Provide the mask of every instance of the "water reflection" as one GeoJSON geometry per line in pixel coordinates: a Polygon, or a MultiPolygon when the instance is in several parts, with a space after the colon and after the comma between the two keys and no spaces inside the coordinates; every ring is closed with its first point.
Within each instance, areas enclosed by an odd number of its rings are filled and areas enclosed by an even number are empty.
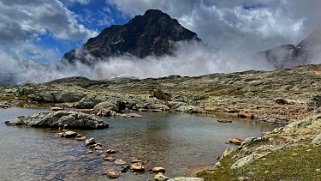
{"type": "MultiPolygon", "coordinates": [[[[119,151],[114,157],[130,162],[132,158],[137,158],[141,159],[146,163],[147,167],[162,166],[167,170],[166,174],[171,177],[183,175],[189,166],[212,164],[228,145],[225,144],[227,138],[236,136],[243,138],[250,136],[256,136],[260,135],[262,131],[269,131],[273,128],[265,124],[261,124],[253,122],[235,121],[230,124],[225,124],[217,123],[215,119],[207,117],[182,114],[144,113],[143,118],[131,119],[115,118],[107,119],[110,125],[109,129],[101,130],[79,131],[82,133],[94,138],[108,148],[114,149],[119,151]]],[[[31,114],[40,110],[20,109],[9,109],[5,110],[0,110],[0,144],[4,146],[0,146],[0,176],[6,180],[50,180],[55,179],[62,180],[106,180],[105,171],[110,168],[118,170],[121,168],[112,163],[103,161],[100,153],[88,154],[86,149],[82,143],[69,139],[52,139],[52,133],[56,130],[45,129],[25,128],[7,127],[3,124],[5,120],[13,118],[19,115],[31,114]]],[[[146,174],[137,176],[130,173],[120,175],[122,176],[117,180],[129,180],[134,181],[151,179],[154,175],[146,174]]]]}

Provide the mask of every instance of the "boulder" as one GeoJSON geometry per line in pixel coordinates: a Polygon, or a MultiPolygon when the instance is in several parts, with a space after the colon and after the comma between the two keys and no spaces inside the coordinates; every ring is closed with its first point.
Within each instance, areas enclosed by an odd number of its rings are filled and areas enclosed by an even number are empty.
{"type": "Polygon", "coordinates": [[[320,134],[316,135],[314,139],[313,139],[311,143],[314,144],[321,144],[321,132],[320,134]]]}
{"type": "Polygon", "coordinates": [[[59,133],[55,133],[53,136],[53,138],[62,138],[64,134],[63,132],[59,133]]]}
{"type": "Polygon", "coordinates": [[[165,168],[161,167],[153,167],[152,170],[154,173],[159,173],[160,172],[165,173],[165,168]]]}
{"type": "Polygon", "coordinates": [[[170,109],[176,109],[180,107],[181,106],[186,106],[186,103],[182,102],[168,101],[167,104],[168,105],[170,109]]]}
{"type": "Polygon", "coordinates": [[[31,127],[44,128],[58,128],[62,127],[64,128],[87,129],[95,129],[106,128],[109,126],[103,120],[95,116],[88,114],[79,112],[69,111],[59,111],[55,112],[43,112],[37,113],[31,116],[20,116],[12,120],[4,122],[8,125],[26,125],[31,127]]]}
{"type": "Polygon", "coordinates": [[[243,141],[242,139],[238,138],[230,138],[229,141],[229,143],[237,145],[241,145],[243,141]]]}
{"type": "Polygon", "coordinates": [[[141,162],[137,162],[131,165],[131,170],[138,172],[141,171],[145,171],[145,168],[143,163],[141,162]]]}
{"type": "Polygon", "coordinates": [[[63,133],[63,137],[68,138],[72,138],[77,136],[77,133],[73,131],[67,131],[63,133]]]}
{"type": "Polygon", "coordinates": [[[83,98],[77,103],[78,104],[74,107],[81,109],[91,109],[93,108],[98,104],[104,101],[103,99],[98,98],[95,96],[87,96],[83,98]]]}
{"type": "Polygon", "coordinates": [[[119,110],[118,106],[117,105],[110,102],[102,102],[98,104],[94,107],[93,113],[94,112],[96,114],[101,111],[108,112],[106,111],[111,111],[118,112],[119,110]]]}
{"type": "Polygon", "coordinates": [[[181,106],[176,109],[177,112],[192,113],[201,113],[203,112],[201,108],[194,106],[181,106]]]}
{"type": "Polygon", "coordinates": [[[267,153],[260,153],[262,154],[256,153],[251,153],[251,154],[246,156],[242,158],[237,160],[231,167],[231,169],[235,169],[240,168],[253,162],[254,161],[262,158],[269,154],[269,152],[265,152],[267,153]]]}
{"type": "Polygon", "coordinates": [[[221,159],[232,154],[235,150],[234,148],[227,148],[223,153],[221,157],[219,158],[221,159]]]}
{"type": "Polygon", "coordinates": [[[167,93],[165,93],[160,89],[157,88],[152,90],[153,97],[156,97],[158,99],[167,101],[171,99],[171,95],[167,93]]]}
{"type": "Polygon", "coordinates": [[[57,103],[76,102],[81,100],[85,95],[84,93],[75,91],[66,91],[62,90],[56,91],[48,91],[44,90],[41,92],[37,92],[33,94],[28,95],[28,97],[32,100],[39,102],[44,102],[57,103]]]}
{"type": "Polygon", "coordinates": [[[167,181],[169,178],[165,176],[162,172],[160,172],[154,176],[154,180],[157,181],[167,181]]]}
{"type": "Polygon", "coordinates": [[[108,170],[107,173],[107,177],[111,179],[115,179],[119,177],[121,175],[119,173],[113,170],[108,170]]]}
{"type": "Polygon", "coordinates": [[[86,136],[78,135],[77,135],[75,139],[75,140],[80,141],[85,141],[86,140],[86,136]]]}
{"type": "Polygon", "coordinates": [[[116,159],[114,163],[117,165],[125,165],[127,162],[121,159],[116,159]]]}
{"type": "Polygon", "coordinates": [[[254,114],[247,112],[242,112],[244,111],[238,113],[238,115],[239,118],[244,118],[242,119],[247,118],[254,119],[254,117],[255,119],[254,114]]]}
{"type": "Polygon", "coordinates": [[[87,146],[95,144],[96,142],[94,138],[90,138],[85,140],[85,145],[87,146]]]}

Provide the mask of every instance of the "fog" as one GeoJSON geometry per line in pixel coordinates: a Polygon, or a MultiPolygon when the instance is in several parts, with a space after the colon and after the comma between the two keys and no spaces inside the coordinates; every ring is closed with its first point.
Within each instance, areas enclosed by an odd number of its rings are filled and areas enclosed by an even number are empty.
{"type": "MultiPolygon", "coordinates": [[[[201,43],[195,42],[180,42],[175,45],[175,50],[174,55],[168,55],[161,57],[150,56],[142,59],[128,55],[109,58],[98,59],[87,54],[86,57],[96,63],[92,66],[85,65],[80,63],[73,65],[66,65],[58,61],[54,63],[46,64],[41,64],[37,62],[12,57],[4,52],[0,52],[0,62],[2,65],[0,68],[0,73],[2,81],[10,79],[16,83],[39,82],[44,82],[60,78],[72,76],[84,76],[93,79],[108,79],[116,77],[135,77],[139,78],[156,77],[162,77],[172,75],[179,75],[194,76],[220,72],[232,72],[252,69],[261,70],[272,70],[273,66],[262,59],[253,58],[253,52],[248,52],[244,50],[227,49],[215,50],[201,43]]],[[[85,52],[79,52],[81,55],[85,52]]]]}

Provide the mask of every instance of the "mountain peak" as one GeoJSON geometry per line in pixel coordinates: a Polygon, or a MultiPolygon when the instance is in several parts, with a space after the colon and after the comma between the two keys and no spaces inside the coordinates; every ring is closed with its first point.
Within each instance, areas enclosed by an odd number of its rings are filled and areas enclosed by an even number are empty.
{"type": "Polygon", "coordinates": [[[78,60],[84,63],[89,64],[95,63],[92,60],[88,60],[87,52],[96,58],[102,58],[129,54],[141,58],[148,56],[160,56],[172,54],[174,50],[174,43],[180,41],[191,41],[193,40],[200,41],[197,34],[183,27],[179,22],[160,10],[155,9],[151,9],[146,11],[144,15],[140,15],[136,16],[126,24],[122,25],[113,25],[103,30],[97,37],[91,38],[80,48],[72,50],[64,55],[64,59],[71,63],[73,63],[78,60]],[[80,49],[82,53],[78,53],[80,49]]]}
{"type": "Polygon", "coordinates": [[[158,16],[162,15],[169,16],[169,15],[165,13],[160,10],[156,9],[148,9],[147,11],[146,9],[144,16],[158,16]]]}

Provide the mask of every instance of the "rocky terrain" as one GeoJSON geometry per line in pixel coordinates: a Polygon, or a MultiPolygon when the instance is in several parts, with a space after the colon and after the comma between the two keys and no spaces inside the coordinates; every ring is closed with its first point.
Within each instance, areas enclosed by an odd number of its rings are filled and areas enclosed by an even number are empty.
{"type": "Polygon", "coordinates": [[[250,71],[225,74],[214,74],[196,77],[172,76],[161,78],[150,78],[141,80],[132,78],[121,78],[110,80],[92,80],[82,77],[71,77],[40,84],[31,84],[10,88],[2,88],[0,96],[0,106],[4,108],[12,106],[31,107],[44,107],[56,110],[71,110],[95,114],[101,116],[117,116],[134,117],[139,115],[133,112],[146,111],[157,112],[162,111],[192,113],[206,114],[221,118],[221,122],[229,122],[228,120],[236,118],[247,119],[254,121],[262,121],[285,126],[263,136],[255,138],[249,138],[243,141],[236,138],[229,140],[242,145],[236,150],[227,150],[212,171],[205,171],[199,174],[207,180],[260,180],[268,178],[274,178],[299,180],[320,178],[320,157],[318,153],[320,140],[320,126],[321,120],[319,115],[321,111],[321,65],[304,65],[288,69],[268,72],[262,71],[250,71]]]}
{"type": "Polygon", "coordinates": [[[315,115],[292,122],[284,127],[278,128],[273,131],[272,132],[260,137],[247,138],[238,149],[227,149],[211,171],[205,171],[197,175],[199,175],[210,181],[213,180],[321,180],[321,166],[320,162],[321,158],[319,153],[321,141],[321,115],[315,115]]]}
{"type": "Polygon", "coordinates": [[[124,25],[113,25],[103,30],[97,37],[89,39],[82,47],[74,49],[64,55],[64,57],[70,64],[80,60],[82,63],[91,64],[95,63],[98,58],[105,58],[113,56],[129,54],[140,58],[153,55],[156,56],[160,56],[173,53],[174,47],[174,43],[180,41],[188,41],[193,40],[200,41],[197,34],[183,27],[176,19],[172,19],[169,15],[159,10],[147,10],[143,16],[137,16],[124,25]],[[88,55],[89,54],[94,57],[92,61],[88,55]]]}
{"type": "Polygon", "coordinates": [[[98,104],[102,102],[108,102],[115,107],[113,111],[120,113],[138,111],[172,111],[192,113],[200,113],[209,114],[221,117],[238,117],[279,124],[287,124],[290,120],[303,118],[311,114],[319,112],[321,104],[320,97],[321,83],[320,85],[321,65],[306,65],[296,67],[292,69],[268,72],[258,71],[251,71],[226,74],[216,74],[194,77],[171,76],[162,78],[152,78],[140,80],[129,78],[122,78],[118,79],[101,81],[91,80],[81,77],[66,78],[46,83],[38,84],[27,84],[23,86],[5,89],[2,90],[0,96],[2,106],[25,106],[48,107],[57,106],[63,109],[73,109],[85,111],[91,111],[98,104]]]}

